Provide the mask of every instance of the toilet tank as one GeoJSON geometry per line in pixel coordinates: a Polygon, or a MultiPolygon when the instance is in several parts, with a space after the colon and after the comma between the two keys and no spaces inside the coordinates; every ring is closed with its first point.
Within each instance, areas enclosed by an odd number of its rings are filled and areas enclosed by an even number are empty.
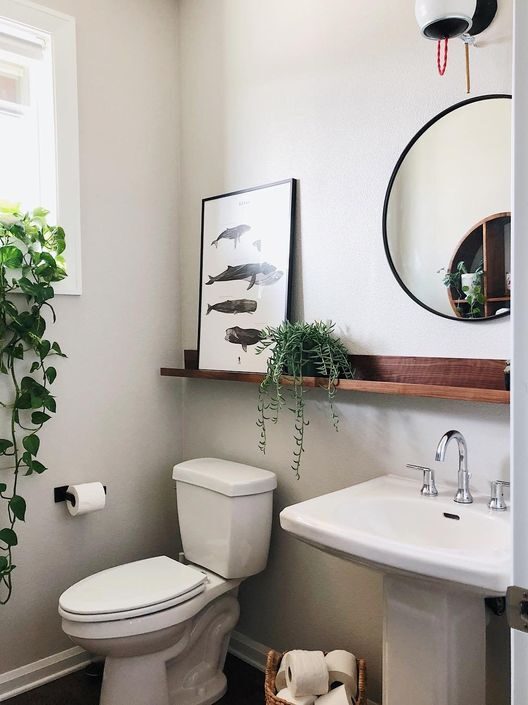
{"type": "Polygon", "coordinates": [[[273,491],[276,486],[276,476],[272,472],[246,465],[214,458],[201,458],[182,462],[174,467],[173,478],[176,482],[178,517],[184,553],[187,560],[228,579],[249,577],[263,570],[266,566],[271,532],[273,491]]]}

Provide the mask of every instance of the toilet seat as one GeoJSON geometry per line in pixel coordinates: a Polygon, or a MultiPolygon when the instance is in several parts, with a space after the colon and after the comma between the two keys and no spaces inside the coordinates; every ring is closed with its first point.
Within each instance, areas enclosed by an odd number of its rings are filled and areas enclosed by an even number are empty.
{"type": "Polygon", "coordinates": [[[235,594],[242,579],[227,580],[209,571],[203,570],[207,579],[204,590],[195,596],[166,609],[160,609],[151,613],[130,618],[123,617],[121,613],[102,615],[101,619],[94,619],[85,615],[81,616],[69,613],[59,607],[59,612],[62,617],[62,627],[66,634],[74,638],[92,639],[127,638],[131,636],[143,635],[177,625],[191,619],[211,602],[217,598],[230,592],[235,594]]]}
{"type": "Polygon", "coordinates": [[[208,580],[207,575],[198,568],[180,563],[164,555],[122,565],[99,572],[76,583],[62,594],[59,600],[59,613],[66,619],[76,622],[104,622],[138,617],[165,610],[189,600],[203,592],[208,580]]]}

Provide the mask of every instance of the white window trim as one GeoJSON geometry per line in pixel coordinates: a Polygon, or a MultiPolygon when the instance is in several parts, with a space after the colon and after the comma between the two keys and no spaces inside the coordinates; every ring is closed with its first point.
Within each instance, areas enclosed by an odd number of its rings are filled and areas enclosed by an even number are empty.
{"type": "Polygon", "coordinates": [[[52,44],[57,160],[57,223],[63,227],[66,233],[67,250],[65,254],[68,268],[68,277],[54,286],[57,294],[81,295],[82,291],[81,265],[80,181],[78,104],[77,95],[76,30],[74,18],[26,0],[0,0],[0,16],[23,24],[31,28],[50,34],[52,44]]]}

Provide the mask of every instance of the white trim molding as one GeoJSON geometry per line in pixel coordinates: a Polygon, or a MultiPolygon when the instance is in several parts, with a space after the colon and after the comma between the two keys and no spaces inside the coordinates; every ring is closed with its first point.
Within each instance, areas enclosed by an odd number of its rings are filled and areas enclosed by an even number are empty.
{"type": "Polygon", "coordinates": [[[21,693],[31,690],[48,682],[55,680],[87,666],[92,661],[92,657],[86,651],[79,647],[74,647],[10,671],[0,674],[0,702],[5,701],[21,693]]]}
{"type": "Polygon", "coordinates": [[[233,631],[228,649],[230,653],[241,660],[259,670],[265,673],[267,654],[270,648],[236,631],[233,631]]]}
{"type": "MultiPolygon", "coordinates": [[[[528,529],[528,516],[526,510],[528,499],[528,477],[526,470],[528,459],[528,437],[526,431],[528,420],[528,332],[525,320],[528,301],[528,280],[525,275],[528,264],[528,242],[526,236],[528,224],[528,204],[526,196],[528,185],[528,136],[526,130],[528,115],[528,45],[526,40],[528,29],[528,3],[524,0],[514,0],[514,97],[513,164],[514,174],[512,276],[513,351],[512,360],[512,420],[511,431],[512,485],[511,489],[513,533],[513,567],[512,584],[523,588],[528,587],[528,546],[526,540],[528,529]]],[[[512,629],[512,705],[525,705],[528,701],[528,634],[512,629]]]]}
{"type": "MultiPolygon", "coordinates": [[[[73,647],[69,649],[7,672],[0,675],[0,702],[3,702],[15,696],[82,669],[92,662],[92,656],[80,647],[73,647]]],[[[265,671],[267,653],[270,648],[234,630],[232,634],[228,650],[234,656],[263,672],[265,671]]],[[[377,705],[373,701],[369,701],[369,705],[377,705]]]]}
{"type": "MultiPolygon", "coordinates": [[[[265,671],[267,654],[271,647],[266,646],[237,631],[233,631],[228,649],[229,653],[243,661],[263,672],[265,671]]],[[[369,705],[378,705],[372,701],[368,700],[369,705]]]]}

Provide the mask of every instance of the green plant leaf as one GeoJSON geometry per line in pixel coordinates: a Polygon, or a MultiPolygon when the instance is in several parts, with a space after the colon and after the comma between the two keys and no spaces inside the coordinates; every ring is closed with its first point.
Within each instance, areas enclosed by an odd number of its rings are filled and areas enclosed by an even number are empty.
{"type": "Polygon", "coordinates": [[[12,245],[5,245],[0,248],[0,264],[8,268],[13,269],[18,269],[22,266],[23,260],[23,255],[22,251],[18,248],[12,245]]]}
{"type": "Polygon", "coordinates": [[[46,409],[52,413],[56,413],[56,404],[55,400],[52,396],[48,395],[43,401],[43,405],[46,409]]]}
{"type": "Polygon", "coordinates": [[[39,411],[36,411],[32,413],[31,418],[32,423],[36,425],[40,425],[44,423],[50,419],[51,417],[47,414],[43,412],[39,411]]]}
{"type": "Polygon", "coordinates": [[[32,393],[30,397],[31,401],[31,408],[34,409],[40,409],[43,405],[43,398],[37,395],[33,395],[32,393]]]}
{"type": "Polygon", "coordinates": [[[48,215],[50,211],[42,207],[38,207],[34,209],[32,213],[32,217],[37,218],[44,218],[48,215]]]}
{"type": "Polygon", "coordinates": [[[5,529],[0,530],[0,541],[4,542],[8,547],[16,546],[18,543],[18,539],[16,533],[12,529],[8,528],[3,528],[5,529]]]}
{"type": "Polygon", "coordinates": [[[10,565],[7,556],[0,556],[0,575],[6,576],[10,574],[17,566],[13,564],[10,565]]]}
{"type": "Polygon", "coordinates": [[[66,356],[62,351],[59,344],[60,343],[54,342],[51,347],[53,348],[51,349],[57,353],[55,354],[57,354],[62,357],[66,357],[66,356]]]}
{"type": "Polygon", "coordinates": [[[35,434],[31,434],[24,437],[22,442],[25,449],[33,456],[37,455],[40,445],[40,441],[39,437],[35,434]]]}
{"type": "Polygon", "coordinates": [[[31,409],[31,396],[28,392],[24,392],[15,400],[15,405],[17,409],[31,409]]]}
{"type": "Polygon", "coordinates": [[[46,377],[49,383],[50,384],[51,384],[55,381],[57,374],[56,369],[53,367],[48,367],[45,372],[46,377]]]}
{"type": "Polygon", "coordinates": [[[14,495],[9,502],[9,507],[13,514],[17,519],[21,521],[25,521],[26,508],[26,504],[25,499],[18,495],[14,495]]]}
{"type": "Polygon", "coordinates": [[[61,255],[65,248],[65,234],[63,228],[59,226],[54,228],[51,236],[46,243],[48,248],[55,251],[57,255],[61,255]]]}
{"type": "Polygon", "coordinates": [[[42,463],[35,459],[33,459],[31,467],[32,470],[37,473],[40,474],[47,470],[47,467],[42,464],[42,463]]]}
{"type": "Polygon", "coordinates": [[[4,483],[0,483],[0,493],[2,493],[7,489],[7,485],[4,483]]]}
{"type": "Polygon", "coordinates": [[[39,369],[40,365],[40,363],[36,361],[34,362],[33,362],[30,369],[30,373],[32,373],[39,369]]]}
{"type": "Polygon", "coordinates": [[[9,448],[13,447],[13,443],[10,440],[6,439],[0,439],[0,455],[5,453],[9,448]]]}
{"type": "Polygon", "coordinates": [[[28,475],[32,474],[33,470],[33,466],[35,461],[30,453],[26,451],[22,455],[22,460],[24,464],[28,467],[28,471],[24,474],[28,475]]]}
{"type": "Polygon", "coordinates": [[[25,376],[21,381],[20,386],[22,391],[37,394],[41,396],[44,396],[48,393],[45,387],[37,382],[33,377],[25,376]]]}
{"type": "Polygon", "coordinates": [[[41,357],[44,358],[47,356],[50,351],[51,347],[51,344],[49,340],[42,340],[40,344],[39,345],[38,351],[41,357]]]}
{"type": "Polygon", "coordinates": [[[32,295],[33,289],[33,284],[30,280],[29,278],[22,276],[24,277],[19,278],[18,283],[19,288],[22,292],[27,294],[32,295]]]}
{"type": "Polygon", "coordinates": [[[4,310],[5,313],[11,316],[15,316],[18,314],[18,310],[14,303],[8,300],[5,300],[0,302],[0,308],[4,310]]]}

